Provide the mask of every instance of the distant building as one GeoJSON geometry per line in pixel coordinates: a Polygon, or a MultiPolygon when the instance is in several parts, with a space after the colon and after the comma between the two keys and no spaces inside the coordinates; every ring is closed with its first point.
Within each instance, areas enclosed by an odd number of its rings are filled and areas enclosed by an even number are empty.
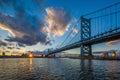
{"type": "Polygon", "coordinates": [[[2,56],[5,56],[5,52],[2,52],[2,56]]]}
{"type": "Polygon", "coordinates": [[[112,57],[116,57],[116,52],[114,50],[111,55],[112,57]]]}
{"type": "Polygon", "coordinates": [[[103,53],[102,56],[103,58],[107,58],[108,57],[108,53],[103,53]]]}

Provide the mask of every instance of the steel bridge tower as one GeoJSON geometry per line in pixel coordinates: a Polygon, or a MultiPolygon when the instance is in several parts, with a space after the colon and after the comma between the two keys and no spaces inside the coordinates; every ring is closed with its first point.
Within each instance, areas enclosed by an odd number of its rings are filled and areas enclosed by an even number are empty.
{"type": "MultiPolygon", "coordinates": [[[[81,28],[80,26],[81,32],[80,33],[81,41],[83,41],[91,38],[91,19],[87,19],[82,16],[81,17],[80,19],[81,23],[81,28]]],[[[90,44],[86,45],[82,44],[81,47],[80,51],[81,49],[80,53],[81,51],[81,55],[88,54],[90,56],[92,56],[92,49],[90,44]]]]}

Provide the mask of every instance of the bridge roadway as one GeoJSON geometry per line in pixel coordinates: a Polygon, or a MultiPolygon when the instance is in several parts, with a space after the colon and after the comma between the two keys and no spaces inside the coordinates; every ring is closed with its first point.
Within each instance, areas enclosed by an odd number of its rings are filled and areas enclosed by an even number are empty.
{"type": "Polygon", "coordinates": [[[113,40],[120,39],[120,27],[117,28],[112,30],[110,30],[108,31],[95,36],[93,36],[89,39],[88,39],[81,41],[76,42],[65,46],[58,49],[52,51],[48,54],[45,56],[49,56],[49,55],[57,53],[63,51],[72,49],[80,47],[82,44],[87,45],[91,45],[95,44],[109,41],[113,40]]]}

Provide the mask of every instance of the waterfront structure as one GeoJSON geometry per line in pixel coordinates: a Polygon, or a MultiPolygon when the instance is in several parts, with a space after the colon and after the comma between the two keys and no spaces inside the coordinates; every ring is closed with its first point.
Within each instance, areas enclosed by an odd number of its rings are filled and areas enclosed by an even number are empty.
{"type": "Polygon", "coordinates": [[[103,53],[102,56],[102,58],[108,58],[108,56],[109,58],[108,53],[103,53]]]}

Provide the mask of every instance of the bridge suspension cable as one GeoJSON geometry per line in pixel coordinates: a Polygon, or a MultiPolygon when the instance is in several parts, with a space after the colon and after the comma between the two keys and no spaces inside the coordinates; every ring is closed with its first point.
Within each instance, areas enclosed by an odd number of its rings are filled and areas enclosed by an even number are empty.
{"type": "Polygon", "coordinates": [[[77,34],[74,34],[76,35],[72,38],[71,39],[68,43],[71,43],[75,38],[76,37],[79,35],[80,31],[80,29],[77,34]]]}
{"type": "Polygon", "coordinates": [[[115,6],[120,4],[120,2],[116,2],[118,3],[115,3],[111,5],[98,10],[88,13],[82,16],[88,16],[94,14],[98,12],[100,12],[111,7],[115,6]]]}
{"type": "MultiPolygon", "coordinates": [[[[70,36],[72,32],[72,29],[65,39],[61,44],[59,49],[55,50],[54,50],[49,54],[53,54],[58,52],[67,50],[79,47],[84,44],[84,45],[91,45],[99,43],[108,41],[113,40],[120,39],[120,23],[117,22],[120,21],[120,2],[119,2],[117,3],[116,3],[107,7],[103,8],[93,12],[83,15],[83,17],[85,20],[89,20],[90,23],[89,23],[91,30],[91,35],[89,39],[76,42],[72,43],[70,42],[74,41],[75,37],[77,37],[77,35],[78,35],[80,31],[72,38],[70,38],[69,43],[70,43],[72,44],[68,44],[65,46],[61,47],[67,40],[70,36]]],[[[81,22],[78,19],[77,23],[81,22]]],[[[74,28],[76,27],[76,23],[73,27],[74,28]]],[[[87,48],[88,49],[92,50],[91,49],[91,48],[87,48]]],[[[85,26],[88,24],[84,24],[85,26]]],[[[84,46],[86,47],[88,46],[84,46]]],[[[87,49],[85,48],[83,48],[85,49],[87,49]]]]}
{"type": "Polygon", "coordinates": [[[99,36],[99,34],[103,34],[104,32],[111,31],[114,29],[118,28],[120,25],[120,23],[117,22],[120,20],[120,2],[119,2],[117,3],[116,3],[112,5],[98,10],[84,15],[85,18],[90,18],[91,20],[91,26],[92,32],[92,36],[99,36]]]}
{"type": "MultiPolygon", "coordinates": [[[[116,28],[118,25],[117,26],[118,22],[118,15],[120,12],[120,2],[116,3],[115,3],[111,5],[101,9],[95,11],[84,15],[83,15],[86,19],[86,15],[88,18],[88,15],[91,20],[92,26],[93,27],[91,27],[93,32],[92,35],[93,36],[99,36],[99,34],[101,34],[106,31],[106,33],[109,29],[110,30],[114,29],[114,25],[116,28]],[[112,21],[116,20],[115,21],[115,22],[112,21]]],[[[72,29],[68,35],[61,44],[60,47],[63,45],[64,45],[64,44],[68,39],[72,32],[72,29]]],[[[79,33],[80,31],[72,38],[70,39],[68,43],[72,42],[79,33]]],[[[73,28],[77,25],[75,23],[75,26],[73,28]]],[[[79,21],[78,19],[78,21],[77,24],[79,21]]]]}
{"type": "MultiPolygon", "coordinates": [[[[59,47],[63,47],[61,46],[64,45],[65,41],[67,41],[68,37],[69,38],[73,31],[71,30],[68,35],[60,45],[59,47]]],[[[75,28],[80,21],[80,19],[78,19],[78,20],[74,25],[72,28],[75,28]]]]}

